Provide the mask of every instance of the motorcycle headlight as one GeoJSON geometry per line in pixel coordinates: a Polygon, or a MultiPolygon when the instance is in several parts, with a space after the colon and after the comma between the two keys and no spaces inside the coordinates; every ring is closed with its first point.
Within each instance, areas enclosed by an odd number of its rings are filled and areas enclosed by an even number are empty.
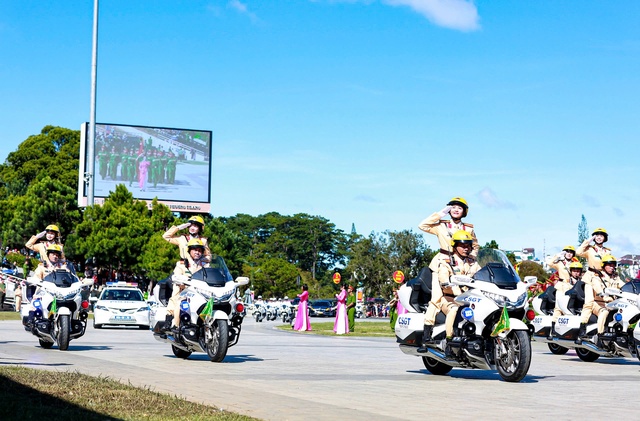
{"type": "Polygon", "coordinates": [[[216,301],[228,301],[233,296],[235,291],[233,290],[225,292],[223,295],[218,296],[214,297],[216,298],[216,301]]]}
{"type": "Polygon", "coordinates": [[[195,288],[196,291],[200,294],[207,300],[209,300],[212,296],[213,295],[210,291],[199,288],[195,288]]]}
{"type": "Polygon", "coordinates": [[[504,306],[507,300],[505,296],[490,292],[484,291],[482,291],[483,295],[492,300],[500,307],[504,306]]]}
{"type": "Polygon", "coordinates": [[[505,296],[498,294],[485,291],[481,292],[488,298],[492,300],[500,307],[506,306],[508,310],[516,309],[521,307],[525,304],[527,297],[527,293],[525,292],[519,296],[517,298],[515,301],[511,301],[505,296]]]}

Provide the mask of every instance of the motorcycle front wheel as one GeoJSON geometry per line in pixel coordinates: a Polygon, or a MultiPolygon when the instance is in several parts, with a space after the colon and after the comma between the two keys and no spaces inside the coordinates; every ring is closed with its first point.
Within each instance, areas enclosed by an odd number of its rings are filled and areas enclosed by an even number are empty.
{"type": "Polygon", "coordinates": [[[70,316],[66,315],[60,315],[58,319],[58,345],[60,350],[67,350],[69,346],[70,336],[69,338],[70,332],[70,316]]]}
{"type": "Polygon", "coordinates": [[[445,375],[449,373],[452,369],[452,367],[445,364],[434,359],[429,357],[423,356],[422,359],[426,369],[432,374],[437,375],[445,375]]]}
{"type": "Polygon", "coordinates": [[[551,352],[556,355],[563,355],[567,353],[568,352],[568,348],[566,348],[554,343],[547,343],[548,347],[551,352]]]}
{"type": "Polygon", "coordinates": [[[227,320],[221,319],[217,319],[213,321],[210,332],[212,336],[211,340],[207,344],[207,354],[212,362],[221,362],[225,357],[227,353],[229,336],[227,320]]]}
{"type": "Polygon", "coordinates": [[[508,382],[520,382],[526,375],[530,366],[532,353],[530,340],[527,332],[518,330],[512,331],[503,339],[494,338],[495,344],[495,361],[498,372],[503,379],[508,382]]]}

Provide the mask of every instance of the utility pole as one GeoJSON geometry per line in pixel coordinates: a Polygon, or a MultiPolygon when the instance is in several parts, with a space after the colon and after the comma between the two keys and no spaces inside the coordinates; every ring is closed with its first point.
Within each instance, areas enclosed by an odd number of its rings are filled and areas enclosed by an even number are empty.
{"type": "Polygon", "coordinates": [[[99,0],[94,0],[93,38],[92,45],[91,83],[91,95],[90,116],[87,151],[87,171],[84,178],[87,188],[87,206],[94,206],[94,190],[95,154],[95,127],[96,105],[97,68],[97,54],[98,32],[98,20],[99,0]]]}

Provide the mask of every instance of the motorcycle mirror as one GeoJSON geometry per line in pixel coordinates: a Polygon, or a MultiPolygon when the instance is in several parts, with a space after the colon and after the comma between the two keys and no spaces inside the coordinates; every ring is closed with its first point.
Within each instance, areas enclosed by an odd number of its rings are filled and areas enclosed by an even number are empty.
{"type": "Polygon", "coordinates": [[[250,281],[248,277],[237,277],[235,281],[237,285],[241,286],[243,285],[247,285],[249,282],[250,281]]]}
{"type": "Polygon", "coordinates": [[[536,283],[537,283],[537,277],[535,276],[525,276],[523,282],[528,285],[532,285],[536,283]]]}

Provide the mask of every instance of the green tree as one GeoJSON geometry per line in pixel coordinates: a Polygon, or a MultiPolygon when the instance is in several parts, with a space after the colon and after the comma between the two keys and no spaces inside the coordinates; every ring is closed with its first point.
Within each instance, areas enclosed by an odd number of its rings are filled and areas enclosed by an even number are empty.
{"type": "MultiPolygon", "coordinates": [[[[154,228],[154,222],[151,217],[146,202],[135,200],[123,184],[119,184],[114,191],[106,199],[102,206],[95,205],[86,208],[83,221],[78,225],[74,240],[78,253],[88,257],[95,257],[99,265],[118,269],[128,268],[137,274],[145,270],[150,266],[142,264],[144,247],[157,232],[154,228]]],[[[157,246],[163,243],[156,241],[157,246]]]]}
{"type": "Polygon", "coordinates": [[[524,261],[519,264],[518,273],[521,279],[524,279],[525,276],[536,276],[539,283],[545,283],[549,280],[549,275],[540,264],[536,263],[532,261],[524,261]]]}
{"type": "Polygon", "coordinates": [[[499,245],[498,244],[495,240],[491,240],[491,241],[485,244],[484,248],[499,249],[499,245]]]}
{"type": "Polygon", "coordinates": [[[587,221],[584,215],[584,213],[581,217],[581,220],[578,227],[578,244],[582,244],[586,239],[590,237],[587,221]]]}
{"type": "Polygon", "coordinates": [[[345,270],[346,273],[353,274],[357,281],[362,284],[365,289],[365,295],[369,297],[377,296],[383,293],[390,285],[392,273],[392,269],[388,252],[388,245],[386,236],[374,233],[370,233],[369,237],[363,238],[352,246],[352,256],[345,270]]]}
{"type": "Polygon", "coordinates": [[[262,262],[254,274],[253,287],[256,294],[261,295],[265,298],[277,297],[281,298],[290,293],[297,290],[296,280],[299,274],[298,269],[292,264],[283,259],[277,258],[268,258],[262,262]]]}
{"type": "MultiPolygon", "coordinates": [[[[5,200],[13,209],[8,220],[4,223],[2,233],[3,243],[11,247],[22,248],[31,236],[43,230],[49,223],[58,225],[63,236],[68,235],[81,219],[81,214],[77,206],[77,191],[57,180],[53,179],[47,175],[33,182],[24,194],[5,200]]],[[[73,247],[65,248],[66,258],[75,258],[73,247]]]]}
{"type": "Polygon", "coordinates": [[[48,125],[43,128],[40,134],[31,136],[21,143],[16,151],[9,153],[5,163],[0,166],[0,199],[5,199],[11,196],[17,196],[25,194],[30,185],[37,179],[49,176],[52,180],[56,180],[73,189],[77,189],[78,177],[80,131],[48,125]]]}

